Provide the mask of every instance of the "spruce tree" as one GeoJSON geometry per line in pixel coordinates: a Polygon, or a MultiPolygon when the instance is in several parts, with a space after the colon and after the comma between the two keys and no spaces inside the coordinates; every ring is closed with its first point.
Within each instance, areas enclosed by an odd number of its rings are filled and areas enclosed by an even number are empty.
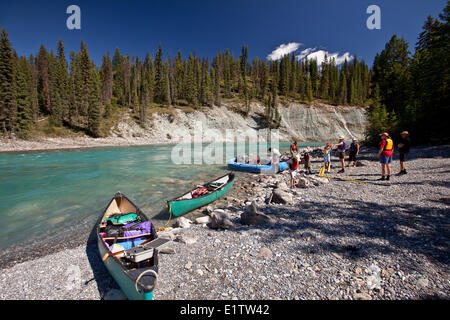
{"type": "Polygon", "coordinates": [[[116,99],[118,104],[122,106],[126,105],[125,94],[124,82],[123,65],[123,58],[118,48],[116,48],[115,53],[113,57],[112,63],[113,73],[113,95],[116,99]]]}
{"type": "Polygon", "coordinates": [[[17,112],[15,128],[17,133],[22,137],[27,135],[31,129],[33,122],[33,112],[31,104],[32,94],[32,71],[30,66],[27,61],[26,57],[21,57],[16,64],[16,92],[17,112]]]}
{"type": "Polygon", "coordinates": [[[16,97],[14,61],[11,44],[5,29],[2,28],[0,42],[0,132],[11,134],[13,130],[16,111],[16,102],[15,97],[16,97]]]}
{"type": "Polygon", "coordinates": [[[103,104],[110,104],[113,94],[113,83],[114,85],[113,75],[112,64],[109,52],[108,50],[107,55],[103,55],[102,60],[102,64],[100,69],[101,81],[101,100],[103,104]]]}

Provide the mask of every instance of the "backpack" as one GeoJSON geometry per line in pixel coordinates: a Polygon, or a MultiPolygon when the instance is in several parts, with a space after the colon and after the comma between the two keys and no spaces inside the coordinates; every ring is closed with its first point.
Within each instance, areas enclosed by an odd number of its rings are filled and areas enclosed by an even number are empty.
{"type": "Polygon", "coordinates": [[[127,214],[115,214],[105,220],[106,223],[107,221],[107,224],[110,220],[112,224],[120,225],[124,225],[128,223],[135,222],[139,222],[141,221],[141,217],[135,213],[129,213],[127,214]]]}

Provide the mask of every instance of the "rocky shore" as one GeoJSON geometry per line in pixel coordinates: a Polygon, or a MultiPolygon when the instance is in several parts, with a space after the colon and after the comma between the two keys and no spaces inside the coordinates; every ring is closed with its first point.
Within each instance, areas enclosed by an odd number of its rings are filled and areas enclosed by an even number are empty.
{"type": "MultiPolygon", "coordinates": [[[[353,182],[317,177],[322,158],[313,158],[314,175],[299,174],[299,188],[289,189],[289,173],[267,176],[238,173],[235,185],[227,195],[207,208],[196,210],[183,218],[173,221],[168,229],[159,235],[174,240],[160,255],[159,287],[155,290],[154,299],[430,299],[450,299],[449,249],[450,241],[449,191],[450,185],[450,146],[413,148],[407,165],[408,175],[392,176],[391,181],[376,181],[380,170],[373,149],[362,150],[360,167],[348,168],[341,178],[357,179],[362,182],[353,182]]],[[[0,272],[0,299],[121,299],[123,295],[101,262],[96,246],[95,238],[91,235],[86,244],[15,265],[0,272]]],[[[337,177],[337,162],[333,162],[334,167],[329,176],[337,177]]],[[[398,162],[393,165],[394,174],[398,172],[398,162]]]]}

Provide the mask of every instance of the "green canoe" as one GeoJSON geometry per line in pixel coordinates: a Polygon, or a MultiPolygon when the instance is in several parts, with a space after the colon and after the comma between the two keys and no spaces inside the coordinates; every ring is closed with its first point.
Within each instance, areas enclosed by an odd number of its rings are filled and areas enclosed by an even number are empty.
{"type": "Polygon", "coordinates": [[[170,213],[174,216],[177,217],[187,213],[193,210],[208,204],[216,200],[226,194],[230,190],[233,185],[235,176],[232,172],[228,174],[198,187],[172,200],[167,201],[170,213]]]}
{"type": "MultiPolygon", "coordinates": [[[[124,253],[121,251],[114,253],[110,250],[113,242],[126,241],[124,237],[116,237],[115,240],[106,240],[109,239],[106,233],[107,225],[106,219],[115,214],[121,213],[126,214],[132,212],[139,216],[142,222],[149,221],[145,214],[124,195],[119,192],[112,199],[98,220],[96,229],[99,253],[108,271],[126,295],[131,300],[152,300],[154,289],[156,285],[158,272],[158,250],[154,250],[152,257],[139,263],[135,263],[124,258],[124,253]]],[[[149,234],[141,235],[139,242],[146,240],[142,244],[158,238],[154,225],[150,222],[151,229],[149,234]]],[[[135,237],[135,241],[139,241],[135,237]]]]}

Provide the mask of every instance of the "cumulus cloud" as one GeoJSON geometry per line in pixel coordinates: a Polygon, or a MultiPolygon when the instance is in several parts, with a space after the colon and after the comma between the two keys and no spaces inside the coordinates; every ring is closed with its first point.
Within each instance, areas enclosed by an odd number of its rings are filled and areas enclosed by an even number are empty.
{"type": "Polygon", "coordinates": [[[309,55],[310,53],[315,52],[313,51],[317,49],[315,48],[308,48],[304,50],[299,53],[301,54],[296,57],[300,60],[303,59],[309,55]]]}
{"type": "Polygon", "coordinates": [[[342,64],[346,59],[349,63],[353,58],[348,51],[342,54],[337,53],[331,53],[327,51],[323,50],[318,50],[315,48],[308,48],[296,53],[302,44],[297,42],[293,42],[289,43],[280,45],[267,56],[267,59],[272,60],[279,60],[284,56],[293,52],[295,52],[298,60],[301,60],[306,58],[310,60],[316,58],[318,65],[321,65],[325,59],[325,54],[330,62],[334,58],[337,65],[342,64]]]}
{"type": "Polygon", "coordinates": [[[326,55],[328,60],[329,61],[334,58],[337,65],[343,64],[346,59],[348,62],[353,59],[349,52],[347,52],[341,55],[338,53],[331,53],[327,51],[323,50],[314,51],[314,49],[305,54],[302,58],[298,58],[301,59],[306,58],[310,60],[312,59],[316,59],[318,64],[319,65],[320,65],[324,62],[325,58],[326,55]]]}
{"type": "Polygon", "coordinates": [[[282,58],[284,56],[293,52],[297,51],[298,49],[301,45],[301,43],[293,42],[286,44],[282,44],[270,53],[267,57],[267,59],[272,60],[278,60],[282,58]]]}

